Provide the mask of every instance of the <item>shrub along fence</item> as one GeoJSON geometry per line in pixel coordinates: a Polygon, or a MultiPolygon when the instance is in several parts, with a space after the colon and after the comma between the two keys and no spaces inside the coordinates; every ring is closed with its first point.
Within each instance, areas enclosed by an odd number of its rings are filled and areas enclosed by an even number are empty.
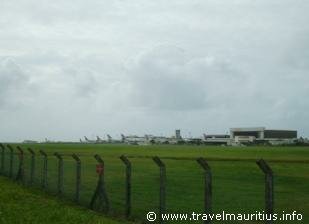
{"type": "MultiPolygon", "coordinates": [[[[86,206],[96,211],[105,213],[110,215],[121,216],[129,220],[140,220],[146,222],[146,211],[155,211],[157,214],[157,223],[165,223],[161,218],[161,214],[168,212],[179,212],[184,210],[168,209],[167,199],[171,199],[173,205],[178,204],[182,207],[186,207],[186,203],[191,204],[186,201],[183,204],[177,203],[177,197],[186,196],[193,201],[200,201],[197,204],[204,206],[199,211],[206,214],[211,214],[213,211],[213,180],[212,170],[205,158],[197,158],[195,163],[200,166],[201,176],[193,175],[187,175],[180,169],[176,171],[181,173],[173,179],[173,183],[169,186],[167,180],[167,166],[163,160],[158,157],[153,157],[152,162],[154,166],[152,170],[139,172],[135,180],[143,179],[140,185],[137,185],[135,190],[132,185],[132,171],[135,163],[133,161],[144,163],[139,165],[140,169],[145,169],[152,161],[144,158],[120,156],[120,158],[108,158],[110,165],[110,171],[106,170],[105,161],[101,156],[96,154],[91,158],[89,155],[63,154],[56,153],[52,154],[48,154],[43,150],[36,151],[30,148],[24,149],[18,146],[14,147],[8,144],[0,144],[0,173],[24,185],[29,186],[39,187],[62,198],[70,198],[76,203],[80,205],[86,206]],[[200,197],[191,198],[191,194],[185,192],[190,192],[193,196],[200,194],[195,194],[193,189],[188,189],[188,182],[195,176],[197,177],[195,181],[203,192],[200,197]],[[180,180],[187,181],[186,185],[181,187],[180,180]],[[107,189],[108,181],[113,182],[113,186],[107,189]],[[167,191],[168,187],[175,190],[175,192],[167,191]],[[116,170],[115,165],[121,165],[116,170]],[[175,195],[169,197],[169,193],[175,195]],[[150,203],[144,203],[147,199],[150,203]],[[133,206],[139,204],[136,209],[133,206]]],[[[258,166],[264,174],[264,197],[265,214],[272,215],[274,211],[274,190],[273,171],[263,159],[256,162],[258,166]]],[[[206,223],[211,223],[211,219],[203,222],[206,223]]],[[[272,221],[265,221],[265,223],[272,223],[272,221]]],[[[188,171],[187,174],[193,173],[188,171]]]]}

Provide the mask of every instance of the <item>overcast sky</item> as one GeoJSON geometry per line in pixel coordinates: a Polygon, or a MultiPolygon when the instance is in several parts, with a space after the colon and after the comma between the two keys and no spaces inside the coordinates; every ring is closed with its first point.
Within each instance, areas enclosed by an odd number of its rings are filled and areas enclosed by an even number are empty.
{"type": "Polygon", "coordinates": [[[173,135],[176,128],[181,129],[184,136],[199,136],[204,134],[226,133],[230,127],[263,126],[274,129],[297,129],[300,136],[309,136],[309,0],[175,0],[163,1],[133,0],[90,1],[78,0],[70,1],[0,0],[0,141],[13,141],[27,139],[77,140],[84,135],[92,138],[96,135],[103,136],[108,133],[117,138],[120,133],[142,135],[146,134],[173,135]]]}

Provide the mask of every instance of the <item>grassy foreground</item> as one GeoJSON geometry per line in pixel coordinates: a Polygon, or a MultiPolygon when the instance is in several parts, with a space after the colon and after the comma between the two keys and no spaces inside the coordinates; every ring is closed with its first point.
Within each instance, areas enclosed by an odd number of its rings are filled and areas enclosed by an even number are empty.
{"type": "Polygon", "coordinates": [[[40,191],[26,188],[19,185],[4,177],[0,177],[0,223],[3,224],[45,224],[53,223],[62,224],[75,224],[79,223],[88,224],[116,224],[125,223],[122,221],[114,221],[108,218],[103,217],[91,211],[56,199],[40,191]]]}
{"type": "MultiPolygon", "coordinates": [[[[97,154],[101,155],[105,162],[105,176],[107,192],[110,202],[110,215],[124,218],[125,192],[125,168],[118,156],[123,154],[127,155],[132,163],[132,219],[146,222],[146,213],[150,211],[158,212],[159,192],[159,170],[151,158],[153,156],[159,156],[166,165],[167,175],[166,199],[167,212],[182,213],[203,212],[203,195],[204,187],[203,171],[196,161],[197,157],[205,157],[211,166],[213,175],[213,211],[218,214],[223,211],[233,213],[251,213],[264,210],[264,175],[254,162],[258,159],[263,158],[268,162],[274,171],[275,181],[275,212],[280,213],[285,211],[286,213],[296,211],[304,215],[304,220],[297,223],[309,223],[309,147],[222,147],[200,146],[169,146],[165,145],[143,146],[87,144],[40,144],[28,145],[20,145],[24,149],[31,147],[36,151],[36,168],[35,179],[36,185],[40,186],[42,166],[42,158],[37,151],[41,148],[48,153],[48,190],[51,194],[56,192],[57,184],[57,160],[53,154],[55,152],[62,153],[64,160],[64,196],[69,199],[73,199],[75,188],[75,162],[71,156],[72,152],[78,154],[82,162],[82,171],[81,202],[84,206],[88,206],[96,186],[97,176],[95,170],[96,162],[92,155],[97,154]]],[[[29,153],[25,151],[25,171],[26,179],[29,179],[30,158],[29,153]]],[[[5,162],[5,173],[8,173],[10,153],[6,149],[5,162]]],[[[18,157],[14,155],[14,175],[16,175],[18,162],[18,157]]],[[[260,223],[247,221],[233,223],[260,223]]],[[[292,222],[276,222],[279,223],[296,223],[292,222]]]]}

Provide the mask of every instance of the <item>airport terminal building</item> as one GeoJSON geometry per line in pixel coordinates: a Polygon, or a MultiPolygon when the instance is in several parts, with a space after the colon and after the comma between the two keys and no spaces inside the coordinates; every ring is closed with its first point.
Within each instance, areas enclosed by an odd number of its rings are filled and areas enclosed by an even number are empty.
{"type": "Polygon", "coordinates": [[[273,144],[285,142],[290,142],[297,138],[297,131],[293,130],[277,130],[267,129],[264,127],[252,127],[250,128],[230,128],[230,138],[233,142],[238,143],[244,142],[263,141],[267,141],[273,144]]]}

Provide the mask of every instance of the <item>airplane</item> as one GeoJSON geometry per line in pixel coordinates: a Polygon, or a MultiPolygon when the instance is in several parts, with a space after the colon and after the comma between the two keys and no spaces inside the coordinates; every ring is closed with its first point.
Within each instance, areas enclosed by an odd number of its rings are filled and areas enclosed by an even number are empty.
{"type": "Polygon", "coordinates": [[[122,143],[137,145],[154,144],[175,144],[179,143],[179,139],[177,139],[174,137],[155,136],[146,134],[144,137],[135,135],[124,136],[126,135],[121,134],[122,139],[122,143]]]}
{"type": "Polygon", "coordinates": [[[141,137],[136,135],[124,136],[126,135],[121,134],[121,139],[122,143],[130,144],[134,145],[138,145],[147,144],[148,142],[147,138],[146,140],[146,135],[145,137],[141,137]]]}
{"type": "Polygon", "coordinates": [[[98,136],[96,136],[97,138],[96,143],[105,143],[106,141],[102,139],[98,136]]]}
{"type": "Polygon", "coordinates": [[[126,138],[122,133],[121,136],[121,142],[124,143],[126,138]]]}
{"type": "Polygon", "coordinates": [[[85,136],[84,136],[86,143],[96,143],[96,140],[91,140],[89,139],[85,136]]]}
{"type": "Polygon", "coordinates": [[[145,136],[146,139],[149,143],[154,144],[173,144],[173,140],[175,139],[171,138],[170,138],[162,136],[146,135],[145,136]]]}
{"type": "Polygon", "coordinates": [[[43,143],[59,143],[61,141],[50,140],[47,138],[45,138],[45,142],[43,143]]]}
{"type": "Polygon", "coordinates": [[[205,138],[201,141],[205,144],[211,144],[218,145],[227,144],[230,140],[230,135],[226,134],[225,135],[223,134],[217,135],[219,134],[210,135],[206,135],[204,132],[203,137],[205,138]]]}
{"type": "Polygon", "coordinates": [[[51,143],[51,141],[46,138],[45,139],[45,143],[51,143]]]}
{"type": "Polygon", "coordinates": [[[112,143],[113,141],[112,137],[108,134],[107,135],[108,140],[107,141],[108,143],[112,143]]]}

